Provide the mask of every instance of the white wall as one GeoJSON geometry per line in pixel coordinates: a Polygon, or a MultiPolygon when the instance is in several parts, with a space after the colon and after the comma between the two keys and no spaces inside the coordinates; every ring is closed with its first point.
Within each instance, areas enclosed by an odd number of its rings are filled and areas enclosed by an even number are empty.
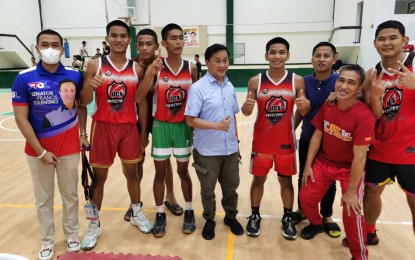
{"type": "MultiPolygon", "coordinates": [[[[36,35],[41,31],[40,24],[40,19],[38,3],[37,1],[18,1],[0,0],[0,33],[5,34],[14,34],[18,36],[24,43],[27,47],[33,51],[32,49],[36,43],[36,35]]],[[[30,64],[30,60],[26,61],[30,64]]]]}

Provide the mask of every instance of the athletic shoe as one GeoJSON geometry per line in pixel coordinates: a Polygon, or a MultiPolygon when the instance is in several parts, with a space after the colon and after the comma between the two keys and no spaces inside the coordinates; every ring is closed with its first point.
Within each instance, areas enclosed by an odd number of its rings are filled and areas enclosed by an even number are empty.
{"type": "Polygon", "coordinates": [[[101,232],[100,222],[98,222],[98,224],[91,222],[90,221],[88,228],[84,237],[81,244],[81,248],[86,251],[93,249],[96,245],[98,236],[102,233],[101,232]]]}
{"type": "MultiPolygon", "coordinates": [[[[379,239],[376,234],[376,229],[374,233],[367,233],[367,245],[378,245],[380,240],[379,239]]],[[[346,247],[349,247],[348,241],[346,236],[342,241],[342,245],[346,247]]]]}
{"type": "Polygon", "coordinates": [[[246,227],[246,232],[248,236],[255,237],[259,236],[260,232],[260,228],[261,218],[259,215],[256,214],[251,216],[247,218],[249,219],[248,223],[246,227]]]}
{"type": "Polygon", "coordinates": [[[302,211],[298,210],[297,212],[292,212],[292,213],[291,217],[294,224],[295,225],[296,225],[302,221],[306,219],[305,215],[303,215],[302,211]]]}
{"type": "Polygon", "coordinates": [[[52,243],[53,244],[42,244],[41,248],[38,255],[38,259],[41,260],[49,260],[53,258],[54,254],[54,246],[56,246],[52,243]]]}
{"type": "Polygon", "coordinates": [[[138,227],[140,231],[146,234],[151,233],[153,228],[152,224],[149,222],[143,214],[141,210],[134,216],[133,214],[130,220],[130,223],[133,225],[138,227]]]}
{"type": "Polygon", "coordinates": [[[242,235],[244,232],[243,228],[239,222],[238,222],[236,218],[230,219],[225,216],[224,221],[225,225],[229,226],[231,231],[234,235],[242,235]]]}
{"type": "Polygon", "coordinates": [[[315,237],[317,234],[322,233],[325,231],[324,226],[322,225],[315,225],[311,223],[310,224],[302,229],[301,232],[300,236],[304,239],[307,240],[309,240],[315,237]]]}
{"type": "Polygon", "coordinates": [[[131,219],[132,214],[133,216],[133,210],[130,206],[126,212],[124,216],[124,220],[126,221],[130,221],[131,219]]]}
{"type": "Polygon", "coordinates": [[[153,230],[153,233],[154,237],[159,238],[163,237],[165,235],[166,231],[166,215],[163,211],[163,213],[158,213],[156,214],[156,218],[153,230]]]}
{"type": "Polygon", "coordinates": [[[282,234],[285,239],[291,240],[295,240],[297,236],[297,231],[291,218],[291,214],[285,214],[282,219],[281,222],[282,234]]]}
{"type": "Polygon", "coordinates": [[[182,232],[186,234],[190,234],[194,232],[196,228],[195,223],[194,210],[185,210],[184,215],[184,221],[183,225],[182,232]]]}
{"type": "Polygon", "coordinates": [[[215,223],[214,219],[207,219],[202,232],[202,237],[206,240],[212,240],[215,236],[215,231],[216,221],[215,223]]]}
{"type": "Polygon", "coordinates": [[[81,245],[80,241],[77,236],[71,236],[73,237],[69,237],[67,240],[66,248],[67,252],[76,252],[80,250],[81,249],[81,245]]]}

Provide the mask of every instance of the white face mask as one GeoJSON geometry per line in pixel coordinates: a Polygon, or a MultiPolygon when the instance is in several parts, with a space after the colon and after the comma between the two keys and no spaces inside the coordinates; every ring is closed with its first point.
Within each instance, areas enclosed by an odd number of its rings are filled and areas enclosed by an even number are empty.
{"type": "Polygon", "coordinates": [[[59,62],[60,58],[61,50],[57,50],[50,47],[47,49],[41,49],[40,51],[41,55],[41,59],[47,64],[56,64],[59,62]]]}

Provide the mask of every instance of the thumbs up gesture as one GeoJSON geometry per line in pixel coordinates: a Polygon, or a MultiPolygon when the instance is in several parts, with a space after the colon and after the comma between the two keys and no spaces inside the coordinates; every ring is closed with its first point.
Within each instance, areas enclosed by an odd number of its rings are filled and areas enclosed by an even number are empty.
{"type": "Polygon", "coordinates": [[[91,81],[90,85],[95,89],[99,87],[100,86],[101,86],[103,80],[102,75],[102,70],[103,69],[99,68],[97,73],[93,78],[91,81]]]}
{"type": "Polygon", "coordinates": [[[310,106],[310,102],[309,101],[306,97],[304,90],[305,89],[300,89],[298,93],[296,98],[295,99],[295,103],[297,107],[297,108],[302,115],[306,114],[306,113],[310,106]]]}
{"type": "Polygon", "coordinates": [[[217,126],[217,130],[226,131],[228,131],[230,125],[231,119],[230,121],[230,116],[228,115],[219,122],[218,122],[217,126]]]}
{"type": "Polygon", "coordinates": [[[242,108],[242,112],[243,110],[244,115],[249,115],[253,112],[252,111],[254,108],[256,100],[256,94],[251,90],[249,90],[247,96],[246,100],[243,105],[242,108]]]}

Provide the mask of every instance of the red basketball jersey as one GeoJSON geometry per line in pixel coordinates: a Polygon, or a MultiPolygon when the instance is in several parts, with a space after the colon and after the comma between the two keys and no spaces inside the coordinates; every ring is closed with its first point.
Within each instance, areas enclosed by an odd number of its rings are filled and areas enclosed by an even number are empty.
{"type": "Polygon", "coordinates": [[[191,67],[189,62],[185,60],[182,60],[182,65],[177,73],[173,73],[165,58],[163,61],[164,68],[159,73],[156,86],[155,87],[153,99],[153,115],[157,120],[172,123],[181,122],[185,121],[184,112],[188,94],[188,90],[192,84],[191,67]]]}
{"type": "MultiPolygon", "coordinates": [[[[385,72],[383,80],[387,82],[387,88],[381,99],[383,114],[379,120],[376,127],[376,142],[369,151],[368,158],[386,163],[397,164],[415,164],[415,90],[411,90],[399,84],[397,79],[397,75],[389,73],[379,62],[375,68],[379,74],[382,70],[385,72]]],[[[408,53],[405,59],[404,65],[413,73],[415,64],[414,58],[415,53],[408,53]]]]}
{"type": "Polygon", "coordinates": [[[256,121],[254,126],[254,130],[252,150],[255,152],[275,155],[276,154],[288,154],[295,152],[293,121],[294,120],[293,111],[294,101],[296,94],[294,82],[295,74],[291,72],[286,71],[284,76],[279,82],[275,82],[269,77],[268,72],[269,71],[259,74],[259,83],[257,91],[257,100],[258,112],[256,121]]]}
{"type": "Polygon", "coordinates": [[[128,60],[123,68],[119,70],[114,66],[108,56],[104,56],[100,58],[100,67],[102,70],[103,81],[100,87],[96,88],[95,93],[96,104],[95,111],[92,117],[94,120],[99,121],[116,124],[119,123],[136,123],[137,119],[135,101],[135,94],[139,79],[136,71],[135,70],[135,62],[128,60]]]}

